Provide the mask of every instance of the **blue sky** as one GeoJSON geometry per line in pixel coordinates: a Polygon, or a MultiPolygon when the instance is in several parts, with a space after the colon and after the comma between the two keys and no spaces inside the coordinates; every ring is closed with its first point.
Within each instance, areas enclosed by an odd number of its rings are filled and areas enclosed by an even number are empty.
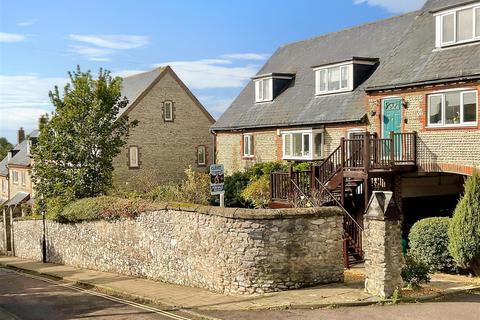
{"type": "Polygon", "coordinates": [[[29,131],[35,128],[38,116],[52,109],[47,93],[56,84],[62,86],[66,82],[67,70],[73,70],[78,63],[83,69],[89,69],[95,72],[102,66],[117,75],[127,75],[149,70],[160,65],[170,64],[198,98],[216,118],[224,111],[246,83],[280,45],[414,10],[422,6],[424,0],[331,0],[327,1],[311,0],[165,0],[158,1],[136,0],[93,0],[71,1],[0,0],[0,135],[14,142],[16,129],[21,126],[29,131]]]}

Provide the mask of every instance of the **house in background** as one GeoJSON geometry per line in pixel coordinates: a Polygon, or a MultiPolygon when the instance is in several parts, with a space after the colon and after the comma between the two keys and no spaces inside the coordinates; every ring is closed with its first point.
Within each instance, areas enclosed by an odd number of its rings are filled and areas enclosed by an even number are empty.
{"type": "Polygon", "coordinates": [[[383,64],[389,53],[400,41],[415,19],[416,13],[411,13],[297,42],[280,47],[245,88],[226,111],[211,128],[216,137],[217,163],[224,164],[227,175],[242,170],[255,163],[280,160],[297,161],[311,161],[323,159],[339,146],[341,137],[353,136],[359,132],[364,132],[367,125],[364,105],[366,88],[369,78],[379,66],[383,64]]]}
{"type": "Polygon", "coordinates": [[[129,190],[146,191],[159,184],[171,182],[180,182],[185,176],[184,172],[189,166],[198,171],[207,171],[208,167],[212,162],[213,154],[213,147],[212,138],[209,128],[214,122],[213,118],[170,67],[166,66],[147,72],[123,78],[123,85],[122,94],[128,98],[129,102],[128,106],[120,111],[119,116],[128,115],[129,119],[138,121],[138,126],[131,130],[127,144],[122,152],[114,160],[114,171],[113,178],[115,187],[121,190],[129,190]]]}

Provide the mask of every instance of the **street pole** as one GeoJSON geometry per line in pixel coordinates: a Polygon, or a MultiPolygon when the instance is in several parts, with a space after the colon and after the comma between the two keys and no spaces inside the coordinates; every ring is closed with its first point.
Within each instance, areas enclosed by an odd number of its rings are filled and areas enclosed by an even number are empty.
{"type": "Polygon", "coordinates": [[[225,207],[224,198],[224,193],[222,193],[224,192],[220,193],[220,207],[224,208],[225,207]]]}
{"type": "Polygon", "coordinates": [[[46,241],[46,228],[45,213],[43,200],[41,204],[42,216],[43,229],[42,246],[42,262],[45,263],[47,262],[47,258],[46,241]]]}

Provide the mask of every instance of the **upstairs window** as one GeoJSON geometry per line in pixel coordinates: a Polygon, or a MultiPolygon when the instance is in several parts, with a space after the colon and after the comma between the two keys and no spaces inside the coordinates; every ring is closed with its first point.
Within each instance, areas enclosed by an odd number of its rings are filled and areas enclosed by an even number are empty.
{"type": "Polygon", "coordinates": [[[163,115],[164,121],[173,121],[173,102],[171,101],[165,101],[163,104],[163,115]]]}
{"type": "Polygon", "coordinates": [[[14,170],[12,170],[12,181],[14,184],[18,184],[19,177],[18,175],[18,171],[14,170]]]}
{"type": "Polygon", "coordinates": [[[26,186],[26,172],[22,171],[21,174],[21,184],[22,186],[26,186]]]}
{"type": "Polygon", "coordinates": [[[316,160],[321,159],[322,155],[323,139],[323,130],[300,130],[298,131],[290,131],[282,133],[283,153],[283,159],[288,160],[316,160]]]}
{"type": "Polygon", "coordinates": [[[133,146],[129,147],[129,167],[132,168],[138,168],[139,166],[139,148],[136,146],[133,146]]]}
{"type": "Polygon", "coordinates": [[[254,146],[253,135],[249,134],[245,134],[244,136],[243,134],[243,156],[246,157],[253,157],[254,155],[254,146]]]}
{"type": "Polygon", "coordinates": [[[7,192],[7,180],[3,179],[2,180],[2,192],[5,193],[7,192]]]}
{"type": "Polygon", "coordinates": [[[268,78],[266,79],[259,79],[254,81],[255,85],[255,101],[257,102],[261,102],[272,101],[273,99],[273,80],[272,78],[268,78]]]}
{"type": "Polygon", "coordinates": [[[470,5],[438,13],[436,18],[437,30],[437,46],[441,47],[451,45],[464,43],[473,41],[480,40],[480,3],[470,5]]]}
{"type": "Polygon", "coordinates": [[[200,166],[206,166],[206,147],[204,146],[198,146],[197,149],[197,165],[200,166]]]}
{"type": "Polygon", "coordinates": [[[476,125],[477,121],[478,99],[476,91],[455,91],[449,92],[428,95],[427,119],[429,127],[460,126],[463,125],[476,125]]]}
{"type": "Polygon", "coordinates": [[[324,67],[315,69],[316,89],[316,93],[317,95],[334,93],[339,92],[344,92],[353,90],[353,80],[351,74],[352,74],[353,66],[352,64],[346,64],[344,65],[335,66],[329,67],[324,67]]]}

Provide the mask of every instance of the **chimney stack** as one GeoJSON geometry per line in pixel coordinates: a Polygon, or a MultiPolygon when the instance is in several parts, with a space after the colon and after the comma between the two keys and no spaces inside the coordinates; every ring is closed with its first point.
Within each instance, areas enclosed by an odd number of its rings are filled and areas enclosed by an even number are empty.
{"type": "Polygon", "coordinates": [[[43,126],[44,125],[48,122],[48,116],[46,115],[41,115],[38,120],[38,129],[40,130],[43,126]]]}
{"type": "Polygon", "coordinates": [[[17,133],[17,143],[19,144],[25,140],[25,132],[23,128],[24,127],[20,127],[20,128],[17,133]]]}

